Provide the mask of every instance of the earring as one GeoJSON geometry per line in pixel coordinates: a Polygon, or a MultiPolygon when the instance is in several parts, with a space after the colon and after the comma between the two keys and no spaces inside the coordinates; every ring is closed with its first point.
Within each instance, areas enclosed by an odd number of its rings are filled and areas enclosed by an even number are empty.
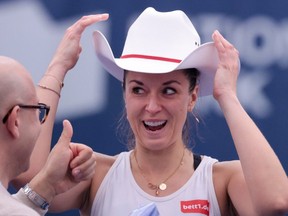
{"type": "Polygon", "coordinates": [[[200,123],[200,121],[194,113],[193,111],[192,114],[197,122],[198,123],[200,123]]]}

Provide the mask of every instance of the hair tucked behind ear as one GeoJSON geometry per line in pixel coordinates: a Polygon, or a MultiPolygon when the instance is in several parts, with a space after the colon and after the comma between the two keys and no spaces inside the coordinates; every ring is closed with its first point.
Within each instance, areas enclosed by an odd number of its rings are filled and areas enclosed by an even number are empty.
{"type": "Polygon", "coordinates": [[[192,92],[197,84],[198,84],[198,81],[200,73],[198,69],[194,68],[189,68],[191,69],[183,69],[184,73],[188,79],[190,85],[189,86],[189,92],[192,92]]]}
{"type": "MultiPolygon", "coordinates": [[[[190,144],[192,147],[196,144],[194,143],[193,142],[194,138],[193,140],[192,134],[194,135],[197,134],[198,126],[197,128],[198,123],[190,112],[187,115],[187,116],[182,132],[182,136],[184,144],[188,147],[190,144]],[[192,132],[190,131],[194,131],[194,133],[190,133],[192,132]]],[[[188,79],[189,83],[189,93],[192,93],[198,83],[200,73],[198,69],[194,68],[190,68],[188,69],[183,69],[184,73],[188,79]]]]}

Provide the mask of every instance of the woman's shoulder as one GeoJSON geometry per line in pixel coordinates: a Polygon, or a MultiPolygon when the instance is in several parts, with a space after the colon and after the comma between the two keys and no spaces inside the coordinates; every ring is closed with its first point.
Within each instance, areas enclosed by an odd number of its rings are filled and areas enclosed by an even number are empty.
{"type": "Polygon", "coordinates": [[[242,171],[240,161],[238,160],[232,160],[230,161],[223,161],[215,163],[213,167],[213,174],[222,175],[230,175],[236,172],[242,171]]]}
{"type": "Polygon", "coordinates": [[[96,161],[96,166],[100,166],[95,168],[97,169],[95,170],[98,170],[98,168],[105,168],[105,167],[109,169],[113,164],[116,160],[118,155],[113,156],[109,155],[96,152],[94,152],[95,157],[96,161]]]}
{"type": "Polygon", "coordinates": [[[217,179],[220,179],[225,180],[221,183],[228,184],[231,177],[240,173],[242,173],[242,170],[241,165],[239,160],[233,160],[231,161],[226,161],[218,162],[213,165],[213,177],[214,181],[217,181],[217,179]]]}
{"type": "Polygon", "coordinates": [[[116,161],[118,157],[122,157],[129,152],[123,152],[117,155],[112,156],[110,155],[94,152],[94,155],[96,160],[96,164],[95,173],[92,182],[92,189],[94,193],[97,191],[108,172],[116,161]]]}
{"type": "Polygon", "coordinates": [[[215,192],[217,196],[218,203],[221,210],[221,212],[231,212],[233,208],[231,204],[231,201],[229,197],[228,192],[229,184],[231,183],[231,179],[236,176],[243,175],[241,165],[239,160],[234,160],[232,161],[228,161],[218,162],[213,165],[213,180],[215,192]]]}
{"type": "Polygon", "coordinates": [[[95,157],[96,161],[98,167],[96,167],[97,171],[99,169],[109,169],[105,171],[108,171],[117,159],[117,158],[122,156],[122,158],[126,156],[125,155],[129,154],[129,152],[122,152],[116,155],[109,155],[96,152],[94,152],[95,157]]]}
{"type": "Polygon", "coordinates": [[[113,156],[97,152],[94,152],[94,156],[96,160],[96,164],[95,173],[90,186],[90,192],[88,196],[89,197],[86,201],[86,203],[83,207],[81,211],[84,216],[85,214],[86,216],[85,212],[90,212],[86,215],[90,215],[91,207],[92,205],[97,192],[102,182],[109,170],[117,159],[118,155],[113,156]]]}

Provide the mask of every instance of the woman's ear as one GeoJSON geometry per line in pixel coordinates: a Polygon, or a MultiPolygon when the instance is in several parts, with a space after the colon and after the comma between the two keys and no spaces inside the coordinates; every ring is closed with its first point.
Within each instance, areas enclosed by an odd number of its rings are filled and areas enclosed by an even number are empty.
{"type": "Polygon", "coordinates": [[[9,132],[13,137],[18,138],[20,134],[19,129],[19,114],[20,108],[19,106],[15,106],[12,110],[8,119],[7,120],[6,127],[9,132]]]}
{"type": "Polygon", "coordinates": [[[191,96],[190,99],[188,106],[188,111],[191,112],[192,112],[196,104],[198,97],[199,85],[196,85],[190,96],[191,96]]]}

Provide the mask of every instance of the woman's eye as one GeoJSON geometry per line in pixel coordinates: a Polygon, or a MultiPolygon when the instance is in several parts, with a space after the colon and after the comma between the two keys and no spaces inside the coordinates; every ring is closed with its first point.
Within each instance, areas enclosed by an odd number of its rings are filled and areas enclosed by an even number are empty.
{"type": "Polygon", "coordinates": [[[176,93],[175,89],[171,88],[165,88],[163,92],[165,93],[163,94],[171,95],[176,93]]]}
{"type": "Polygon", "coordinates": [[[134,87],[133,89],[132,87],[132,92],[135,94],[141,94],[145,91],[141,88],[139,87],[134,87]]]}

